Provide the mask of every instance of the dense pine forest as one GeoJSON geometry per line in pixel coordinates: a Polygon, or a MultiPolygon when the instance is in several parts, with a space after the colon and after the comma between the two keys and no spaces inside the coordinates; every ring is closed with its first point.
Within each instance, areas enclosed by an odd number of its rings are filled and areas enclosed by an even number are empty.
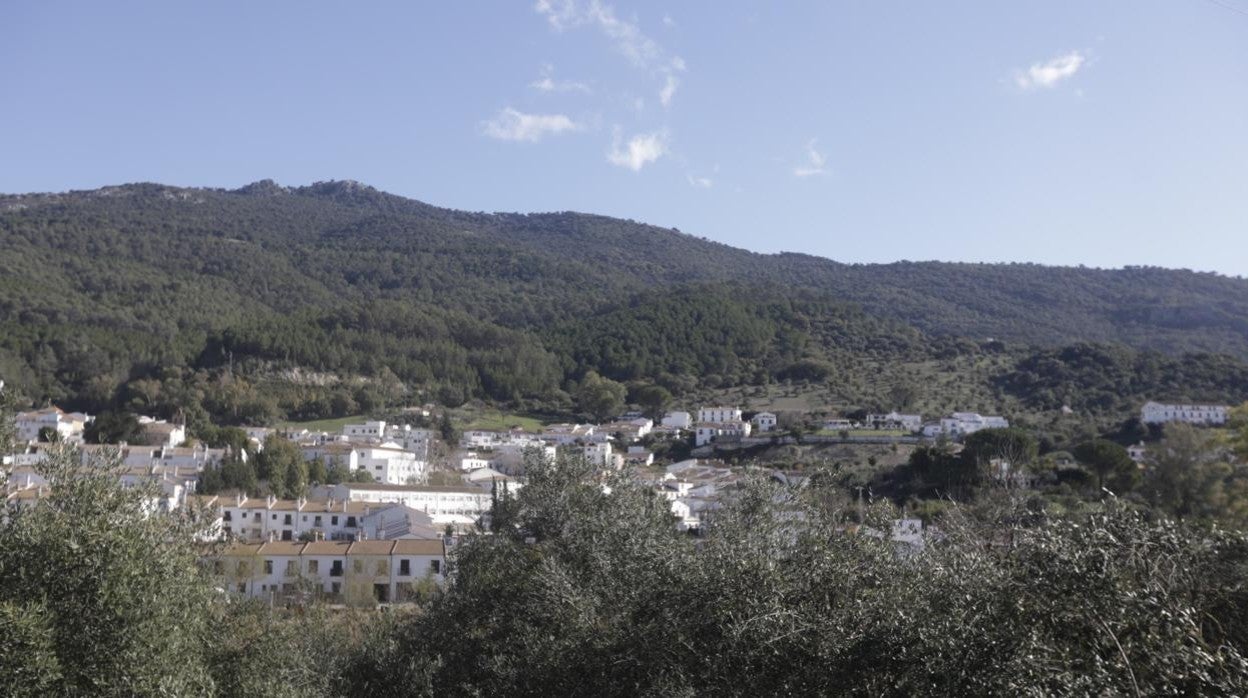
{"type": "MultiPolygon", "coordinates": [[[[97,411],[120,408],[204,421],[265,424],[279,419],[339,416],[403,401],[433,401],[451,405],[478,398],[552,413],[572,409],[575,385],[590,371],[637,389],[657,384],[679,396],[692,390],[785,381],[835,382],[868,364],[885,377],[897,367],[996,357],[984,389],[1037,410],[1062,408],[1125,414],[1145,398],[1239,402],[1248,397],[1248,280],[1149,267],[1116,270],[1010,265],[919,263],[849,265],[798,254],[761,255],[637,222],[576,213],[490,214],[443,210],[348,181],[289,188],[265,180],[233,191],[134,184],[86,192],[0,196],[0,375],[33,402],[97,411]]],[[[871,396],[850,394],[864,407],[871,396]]]]}

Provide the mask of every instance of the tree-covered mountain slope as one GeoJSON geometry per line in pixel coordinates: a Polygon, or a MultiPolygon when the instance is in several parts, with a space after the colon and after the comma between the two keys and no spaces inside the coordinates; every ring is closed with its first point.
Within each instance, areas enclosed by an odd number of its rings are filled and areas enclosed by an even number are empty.
{"type": "MultiPolygon", "coordinates": [[[[487,214],[438,208],[348,181],[287,188],[265,180],[233,191],[134,184],[83,192],[0,196],[0,373],[36,400],[69,400],[88,408],[125,400],[135,381],[157,379],[210,392],[221,371],[298,368],[346,376],[375,377],[383,373],[435,397],[556,400],[590,368],[618,380],[696,382],[708,376],[729,384],[776,378],[820,374],[819,363],[866,355],[910,360],[971,350],[989,338],[1045,350],[1088,340],[1174,355],[1192,350],[1248,358],[1248,280],[1164,269],[1104,270],[1039,266],[929,263],[849,265],[801,254],[761,255],[660,227],[581,213],[487,214]]],[[[1019,375],[1009,388],[1032,384],[1019,375]]]]}

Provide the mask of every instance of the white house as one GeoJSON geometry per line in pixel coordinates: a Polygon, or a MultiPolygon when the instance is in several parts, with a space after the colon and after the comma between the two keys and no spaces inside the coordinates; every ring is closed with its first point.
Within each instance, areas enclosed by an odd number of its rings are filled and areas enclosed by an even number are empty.
{"type": "Polygon", "coordinates": [[[267,542],[256,544],[235,544],[219,554],[204,559],[223,589],[246,597],[266,600],[300,602],[319,597],[334,602],[363,603],[391,603],[413,600],[419,582],[427,578],[441,584],[446,575],[446,552],[443,540],[400,539],[383,541],[374,540],[291,542],[267,542]]]}
{"type": "Polygon", "coordinates": [[[996,428],[1007,428],[1010,424],[1005,418],[998,416],[982,416],[976,413],[960,412],[955,412],[950,417],[942,418],[938,424],[934,423],[925,424],[922,428],[922,434],[931,437],[943,435],[954,438],[971,434],[983,429],[996,428]]]}
{"type": "Polygon", "coordinates": [[[185,425],[173,423],[141,415],[138,419],[141,433],[141,440],[144,445],[175,447],[179,446],[185,442],[187,437],[185,425]]]}
{"type": "Polygon", "coordinates": [[[777,417],[774,413],[766,412],[759,412],[751,419],[751,423],[758,432],[763,433],[774,431],[777,426],[777,417]]]}
{"type": "Polygon", "coordinates": [[[1141,441],[1140,443],[1133,445],[1127,447],[1127,451],[1130,458],[1137,463],[1140,463],[1144,461],[1147,455],[1147,446],[1141,441]]]}
{"type": "Polygon", "coordinates": [[[623,467],[624,459],[622,455],[614,452],[609,442],[604,442],[600,443],[592,443],[585,446],[583,452],[586,459],[595,466],[617,470],[623,467]]]}
{"type": "Polygon", "coordinates": [[[692,425],[692,418],[690,413],[681,411],[673,411],[665,413],[661,421],[661,425],[665,427],[680,429],[689,429],[692,425]]]}
{"type": "Polygon", "coordinates": [[[751,434],[751,424],[747,422],[735,421],[737,422],[713,423],[698,423],[695,430],[695,446],[702,446],[720,439],[735,439],[747,437],[751,434]]]}
{"type": "Polygon", "coordinates": [[[385,440],[386,436],[386,422],[378,420],[376,421],[369,421],[359,424],[348,424],[343,426],[342,431],[343,436],[352,441],[367,442],[379,442],[385,440]]]}
{"type": "Polygon", "coordinates": [[[94,418],[83,413],[66,413],[54,406],[42,409],[18,413],[14,420],[16,442],[38,441],[41,429],[48,428],[57,433],[61,441],[70,442],[82,442],[84,429],[94,418]]]}
{"type": "Polygon", "coordinates": [[[865,426],[876,429],[896,429],[914,432],[921,431],[923,426],[922,415],[914,414],[902,414],[895,411],[885,414],[870,414],[866,417],[865,426]]]}
{"type": "Polygon", "coordinates": [[[602,438],[596,439],[597,429],[595,425],[585,424],[554,424],[546,427],[539,438],[544,442],[559,445],[570,445],[578,442],[603,441],[607,435],[603,433],[602,438]]]}
{"type": "Polygon", "coordinates": [[[1158,424],[1172,422],[1182,422],[1203,425],[1222,425],[1226,423],[1230,407],[1222,405],[1165,404],[1151,401],[1146,403],[1141,410],[1141,421],[1146,424],[1158,424]]]}

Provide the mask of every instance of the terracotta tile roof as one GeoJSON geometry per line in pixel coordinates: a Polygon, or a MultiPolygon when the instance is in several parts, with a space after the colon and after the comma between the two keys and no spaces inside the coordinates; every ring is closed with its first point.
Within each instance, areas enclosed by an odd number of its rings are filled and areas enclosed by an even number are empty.
{"type": "Polygon", "coordinates": [[[303,555],[331,556],[346,555],[353,541],[314,541],[306,544],[303,551],[303,555]]]}
{"type": "Polygon", "coordinates": [[[364,540],[366,541],[356,541],[352,543],[348,552],[349,555],[390,555],[396,542],[392,541],[364,540]]]}
{"type": "Polygon", "coordinates": [[[401,539],[394,541],[394,554],[399,555],[433,555],[440,556],[444,554],[443,544],[441,539],[433,540],[401,539]]]}

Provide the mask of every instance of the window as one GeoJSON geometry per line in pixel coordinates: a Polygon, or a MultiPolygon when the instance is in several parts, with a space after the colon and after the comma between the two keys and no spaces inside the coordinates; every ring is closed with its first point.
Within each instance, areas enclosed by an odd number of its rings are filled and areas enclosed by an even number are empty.
{"type": "Polygon", "coordinates": [[[273,570],[273,560],[264,560],[264,573],[272,575],[273,570]]]}
{"type": "Polygon", "coordinates": [[[283,524],[288,526],[292,524],[292,517],[289,513],[284,516],[283,524]]]}
{"type": "Polygon", "coordinates": [[[242,594],[246,592],[246,583],[238,583],[237,585],[237,589],[238,593],[242,594]]]}
{"type": "Polygon", "coordinates": [[[227,510],[223,514],[223,521],[227,522],[232,521],[232,512],[227,510]]]}
{"type": "Polygon", "coordinates": [[[441,573],[441,560],[432,560],[430,563],[430,569],[431,573],[436,575],[441,573]]]}
{"type": "Polygon", "coordinates": [[[314,517],[314,526],[318,528],[322,526],[322,517],[318,515],[314,517]]]}
{"type": "Polygon", "coordinates": [[[309,574],[315,574],[319,573],[319,560],[308,560],[308,570],[309,574]]]}
{"type": "Polygon", "coordinates": [[[217,560],[213,562],[213,573],[219,575],[224,573],[224,565],[223,561],[217,560]]]}
{"type": "Polygon", "coordinates": [[[298,576],[298,562],[295,560],[288,560],[286,564],[285,572],[285,576],[289,577],[298,576]]]}
{"type": "Polygon", "coordinates": [[[250,562],[245,560],[239,560],[237,564],[237,573],[240,575],[246,575],[250,574],[251,568],[250,562]]]}
{"type": "Polygon", "coordinates": [[[253,521],[256,523],[260,523],[261,521],[261,515],[258,511],[254,513],[253,521]]]}
{"type": "Polygon", "coordinates": [[[362,574],[364,570],[363,560],[357,559],[353,561],[353,572],[356,574],[362,574]]]}
{"type": "Polygon", "coordinates": [[[276,520],[277,518],[277,514],[275,513],[271,515],[271,520],[276,520]]]}
{"type": "Polygon", "coordinates": [[[337,577],[342,576],[343,572],[343,564],[341,560],[336,560],[332,562],[330,573],[330,577],[337,577]]]}
{"type": "Polygon", "coordinates": [[[400,576],[410,576],[410,560],[406,559],[400,560],[399,573],[400,576]]]}
{"type": "Polygon", "coordinates": [[[281,540],[286,541],[292,541],[292,531],[288,530],[282,530],[281,540]]]}
{"type": "Polygon", "coordinates": [[[337,582],[333,582],[331,585],[331,593],[336,595],[341,593],[341,583],[337,582]]]}
{"type": "Polygon", "coordinates": [[[336,526],[338,525],[339,521],[339,517],[337,516],[332,516],[331,519],[331,525],[336,526]]]}
{"type": "Polygon", "coordinates": [[[347,517],[346,526],[349,527],[357,527],[356,517],[352,516],[347,517]]]}
{"type": "Polygon", "coordinates": [[[387,560],[378,560],[376,566],[376,575],[380,576],[389,575],[389,565],[387,560]]]}

